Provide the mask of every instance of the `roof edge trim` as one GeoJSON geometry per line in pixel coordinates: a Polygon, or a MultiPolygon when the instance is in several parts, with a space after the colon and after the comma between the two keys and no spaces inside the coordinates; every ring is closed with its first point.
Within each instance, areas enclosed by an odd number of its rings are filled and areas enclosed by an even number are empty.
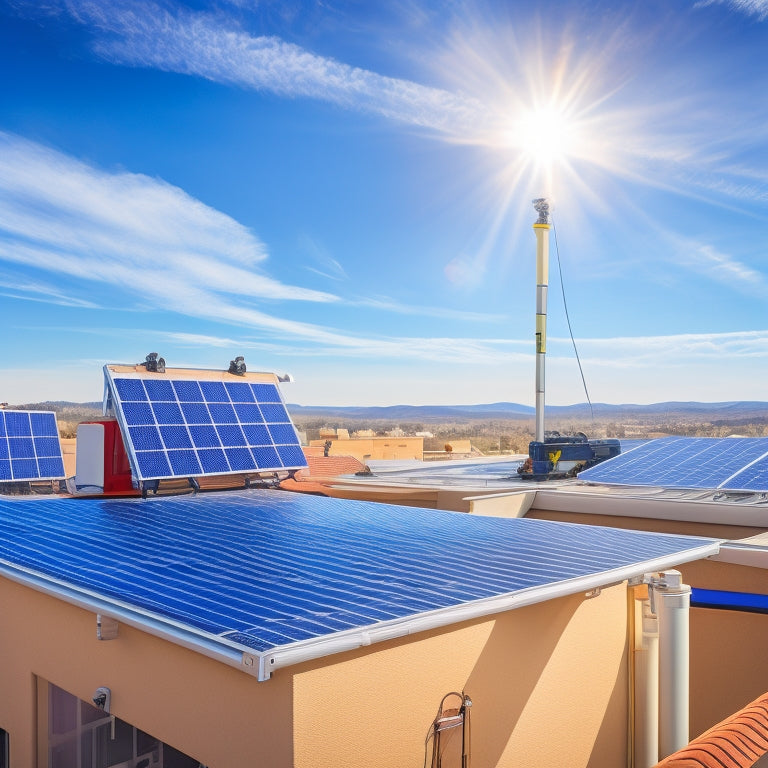
{"type": "Polygon", "coordinates": [[[16,583],[88,611],[103,614],[134,628],[232,666],[249,671],[243,664],[243,647],[214,635],[133,607],[123,603],[72,588],[55,579],[43,576],[29,570],[0,561],[0,575],[16,583]]]}
{"type": "Polygon", "coordinates": [[[541,587],[533,587],[494,597],[415,615],[404,619],[391,620],[364,628],[341,632],[334,635],[300,642],[260,653],[244,653],[243,663],[249,665],[259,664],[258,680],[265,681],[277,669],[429,630],[506,611],[619,583],[645,574],[664,570],[677,565],[717,555],[724,540],[703,539],[701,546],[595,574],[559,582],[541,587]]]}
{"type": "Polygon", "coordinates": [[[96,594],[73,588],[58,580],[0,560],[0,575],[12,581],[91,612],[105,614],[127,625],[253,675],[260,681],[266,681],[278,669],[430,630],[608,586],[648,573],[664,570],[673,566],[718,555],[725,540],[703,538],[701,545],[621,567],[538,587],[532,587],[509,593],[337,633],[259,652],[221,637],[96,594]]]}

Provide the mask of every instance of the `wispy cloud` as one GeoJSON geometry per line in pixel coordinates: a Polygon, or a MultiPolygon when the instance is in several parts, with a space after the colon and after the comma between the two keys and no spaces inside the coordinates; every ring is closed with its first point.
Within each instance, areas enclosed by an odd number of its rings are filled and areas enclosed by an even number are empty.
{"type": "Polygon", "coordinates": [[[0,273],[0,294],[5,297],[51,304],[61,306],[85,308],[92,309],[99,308],[99,305],[89,300],[69,295],[58,289],[43,282],[31,281],[26,279],[0,273]]]}
{"type": "Polygon", "coordinates": [[[313,98],[380,115],[415,126],[452,134],[472,126],[479,127],[482,112],[471,98],[406,80],[383,75],[315,54],[297,45],[273,36],[254,36],[239,29],[236,22],[223,14],[196,12],[177,6],[170,9],[151,2],[115,2],[111,0],[54,0],[45,9],[56,8],[99,33],[92,47],[97,55],[112,63],[152,68],[192,75],[245,88],[268,91],[284,96],[313,98]]]}
{"type": "Polygon", "coordinates": [[[767,287],[764,275],[754,269],[726,254],[719,252],[712,246],[702,244],[692,256],[692,265],[717,281],[725,283],[732,287],[735,283],[740,289],[764,295],[767,287]]]}
{"type": "Polygon", "coordinates": [[[346,281],[349,279],[344,267],[329,252],[317,239],[308,235],[302,235],[299,239],[300,248],[314,262],[315,266],[305,265],[306,269],[322,277],[339,282],[346,281]]]}
{"type": "MultiPolygon", "coordinates": [[[[51,274],[63,275],[91,284],[100,283],[121,289],[137,301],[156,308],[165,307],[191,316],[205,316],[298,332],[301,325],[274,318],[253,308],[254,300],[328,302],[338,301],[334,295],[277,281],[262,272],[267,256],[265,247],[250,231],[224,214],[197,201],[179,189],[156,179],[132,173],[107,173],[58,152],[9,134],[0,133],[0,260],[51,274]]],[[[5,286],[82,306],[89,305],[29,281],[6,276],[5,286]]]]}
{"type": "MultiPolygon", "coordinates": [[[[768,353],[768,329],[719,333],[695,334],[682,334],[666,336],[618,337],[602,339],[577,339],[585,364],[605,367],[628,368],[647,368],[649,364],[685,366],[693,361],[708,360],[715,361],[722,365],[729,360],[749,358],[765,358],[768,353]]],[[[568,339],[549,339],[553,344],[559,342],[565,345],[568,339]]]]}
{"type": "Polygon", "coordinates": [[[351,302],[357,306],[364,306],[398,314],[427,317],[466,322],[498,322],[505,319],[504,315],[461,310],[448,307],[441,307],[425,306],[418,304],[408,305],[386,298],[369,298],[351,302]]]}
{"type": "MultiPolygon", "coordinates": [[[[764,358],[768,355],[768,330],[719,333],[576,339],[586,367],[625,369],[629,368],[646,369],[651,365],[681,367],[696,361],[715,361],[721,364],[729,360],[764,358]]],[[[354,348],[321,344],[302,350],[302,355],[308,357],[325,357],[329,356],[371,358],[391,357],[397,349],[398,357],[448,363],[459,363],[475,367],[510,363],[533,364],[534,352],[531,339],[453,338],[403,338],[388,339],[366,338],[364,348],[354,348]]],[[[241,349],[252,349],[290,356],[295,354],[294,350],[257,339],[176,332],[168,332],[162,335],[171,342],[190,347],[241,349]]],[[[549,337],[548,359],[553,363],[573,358],[570,338],[549,337]]]]}
{"type": "MultiPolygon", "coordinates": [[[[259,349],[277,354],[295,354],[295,340],[312,341],[301,349],[308,356],[429,360],[474,365],[513,361],[530,362],[529,340],[357,336],[316,325],[278,317],[254,306],[256,299],[334,302],[332,295],[280,283],[259,272],[266,260],[265,247],[243,226],[162,181],[124,172],[111,174],[10,134],[0,134],[0,259],[51,274],[66,275],[90,285],[101,283],[119,287],[136,301],[189,316],[213,319],[242,328],[256,328],[270,332],[264,337],[169,334],[178,344],[259,349]]],[[[736,357],[765,356],[768,351],[768,330],[741,333],[609,339],[581,339],[578,344],[595,365],[627,368],[663,360],[670,362],[703,357],[722,360],[736,357]]],[[[697,246],[693,265],[717,278],[748,285],[760,284],[763,278],[753,270],[709,246],[697,246]]],[[[41,300],[86,307],[92,304],[50,287],[47,283],[5,273],[0,281],[6,292],[25,293],[41,300]]],[[[416,310],[385,299],[370,299],[360,303],[389,311],[461,316],[454,311],[427,307],[416,310]]],[[[569,356],[566,339],[551,338],[552,358],[569,356]]],[[[466,320],[490,319],[468,312],[466,320]]]]}
{"type": "Polygon", "coordinates": [[[0,133],[0,254],[3,259],[87,279],[126,285],[126,278],[142,278],[142,289],[152,293],[157,285],[204,285],[211,291],[270,299],[317,301],[335,301],[331,294],[283,284],[258,271],[268,255],[262,243],[247,229],[228,216],[205,205],[167,183],[138,174],[107,173],[65,155],[10,134],[0,133]]]}
{"type": "MultiPolygon", "coordinates": [[[[279,353],[284,348],[294,353],[296,340],[313,342],[304,354],[449,360],[481,359],[489,354],[489,342],[459,339],[392,338],[355,335],[277,315],[258,306],[258,302],[305,301],[325,303],[339,301],[335,295],[280,283],[261,272],[268,256],[261,241],[235,221],[160,180],[129,173],[109,173],[14,135],[0,133],[0,261],[44,274],[64,276],[86,286],[102,285],[119,291],[129,309],[138,305],[270,332],[267,338],[243,339],[238,344],[279,353]]],[[[13,295],[83,307],[96,307],[96,303],[71,297],[46,285],[8,272],[0,282],[13,295]]],[[[428,307],[409,307],[389,300],[363,299],[345,303],[400,313],[458,317],[465,320],[490,319],[477,313],[459,313],[428,307]]],[[[233,347],[233,338],[216,343],[212,336],[203,338],[202,344],[233,347]]],[[[200,337],[177,337],[178,342],[197,343],[200,337]]]]}
{"type": "Polygon", "coordinates": [[[756,16],[760,22],[768,19],[768,0],[701,0],[693,7],[705,7],[718,4],[728,6],[733,10],[740,13],[751,16],[756,16]]]}
{"type": "MultiPolygon", "coordinates": [[[[383,338],[370,337],[353,341],[329,338],[324,342],[302,349],[302,357],[311,358],[343,357],[375,360],[385,358],[480,365],[494,364],[503,361],[528,361],[533,359],[533,352],[527,353],[524,347],[531,347],[531,341],[522,342],[494,339],[404,337],[383,338]]],[[[234,349],[255,349],[295,358],[296,351],[288,346],[274,345],[246,337],[221,337],[205,334],[195,334],[171,332],[164,334],[168,340],[182,345],[234,349]]]]}
{"type": "MultiPolygon", "coordinates": [[[[723,150],[722,108],[713,113],[704,99],[683,88],[671,89],[669,99],[662,103],[643,86],[643,73],[655,81],[658,75],[636,59],[642,46],[633,32],[630,16],[607,21],[605,28],[589,35],[601,38],[601,45],[581,48],[572,35],[543,34],[532,22],[524,35],[519,29],[480,22],[459,4],[448,13],[443,43],[414,53],[414,58],[435,63],[434,82],[452,85],[439,87],[375,72],[321,55],[271,35],[253,35],[241,25],[249,13],[229,14],[225,4],[214,11],[195,11],[172,0],[162,4],[146,0],[49,0],[45,5],[26,0],[13,0],[15,7],[28,14],[64,13],[91,31],[94,54],[115,64],[186,74],[245,89],[269,92],[285,97],[323,100],[351,110],[376,114],[449,140],[486,146],[503,159],[500,183],[505,189],[537,174],[540,190],[550,186],[549,171],[535,165],[515,137],[521,122],[550,101],[560,106],[577,139],[569,150],[571,162],[561,163],[557,173],[560,187],[573,186],[579,197],[600,204],[594,183],[578,182],[585,166],[607,177],[624,178],[690,195],[692,187],[719,199],[748,201],[764,206],[768,201],[767,186],[738,173],[730,152],[750,137],[728,125],[729,146],[723,150]]],[[[719,2],[764,20],[768,11],[768,0],[703,0],[699,5],[719,2]]],[[[456,259],[448,269],[448,279],[462,280],[482,258],[456,259]]],[[[753,103],[747,116],[741,104],[744,127],[764,122],[763,106],[753,103]]]]}

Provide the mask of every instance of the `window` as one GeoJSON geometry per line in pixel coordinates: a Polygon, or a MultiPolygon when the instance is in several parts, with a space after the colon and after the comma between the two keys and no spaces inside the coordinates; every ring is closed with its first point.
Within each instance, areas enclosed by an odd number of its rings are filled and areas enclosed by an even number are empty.
{"type": "Polygon", "coordinates": [[[10,764],[9,759],[9,735],[4,729],[0,729],[0,768],[9,768],[10,764]]]}
{"type": "MultiPolygon", "coordinates": [[[[48,717],[47,736],[49,768],[203,768],[199,762],[124,721],[76,697],[52,684],[48,684],[48,717]]],[[[5,761],[0,763],[0,768],[10,768],[5,761]]]]}

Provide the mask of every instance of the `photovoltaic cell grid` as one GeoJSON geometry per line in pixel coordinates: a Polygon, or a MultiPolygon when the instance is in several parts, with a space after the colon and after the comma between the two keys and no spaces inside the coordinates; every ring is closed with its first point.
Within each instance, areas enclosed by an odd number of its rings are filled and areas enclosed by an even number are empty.
{"type": "Polygon", "coordinates": [[[768,491],[768,438],[700,438],[670,437],[650,441],[625,454],[620,455],[579,473],[579,478],[590,482],[640,486],[655,486],[667,488],[760,491],[768,491]]]}
{"type": "Polygon", "coordinates": [[[151,377],[124,377],[113,375],[108,370],[107,377],[128,452],[138,480],[146,480],[302,468],[306,463],[298,436],[275,384],[241,381],[229,382],[151,377]]]}
{"type": "Polygon", "coordinates": [[[55,412],[36,411],[0,410],[0,482],[64,479],[65,474],[55,412]]]}
{"type": "Polygon", "coordinates": [[[701,549],[716,544],[713,540],[528,519],[506,519],[261,490],[146,499],[92,499],[0,500],[0,570],[9,564],[103,599],[115,601],[219,637],[222,642],[263,652],[293,643],[375,625],[600,574],[606,584],[616,580],[617,569],[630,568],[635,576],[666,558],[665,568],[701,556],[701,549]]]}

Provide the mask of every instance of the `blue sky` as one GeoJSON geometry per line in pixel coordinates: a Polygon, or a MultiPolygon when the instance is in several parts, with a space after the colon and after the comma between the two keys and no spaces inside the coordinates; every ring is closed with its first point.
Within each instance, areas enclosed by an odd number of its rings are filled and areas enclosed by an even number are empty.
{"type": "Polygon", "coordinates": [[[559,250],[569,314],[593,402],[768,399],[768,0],[495,3],[250,0],[189,1],[0,0],[0,318],[3,330],[0,399],[15,403],[46,399],[100,400],[104,362],[139,362],[154,350],[173,366],[222,367],[241,353],[250,369],[292,373],[297,380],[283,389],[288,402],[322,405],[448,404],[534,400],[535,247],[533,197],[552,196],[558,249],[551,240],[547,402],[564,405],[585,399],[566,324],[556,255],[559,250]]]}

